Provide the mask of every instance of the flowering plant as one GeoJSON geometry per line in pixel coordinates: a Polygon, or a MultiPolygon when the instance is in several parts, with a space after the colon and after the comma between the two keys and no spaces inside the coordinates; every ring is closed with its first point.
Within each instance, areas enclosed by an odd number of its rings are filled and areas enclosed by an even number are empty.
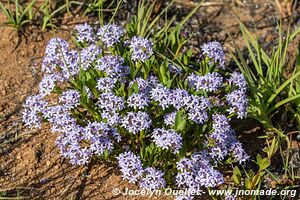
{"type": "MultiPolygon", "coordinates": [[[[124,179],[132,183],[138,183],[140,187],[155,190],[170,187],[196,189],[216,187],[224,182],[223,174],[217,168],[223,163],[242,163],[248,159],[230,124],[231,117],[245,118],[247,114],[246,82],[242,74],[235,72],[231,73],[226,70],[225,55],[219,42],[210,42],[201,47],[203,53],[200,60],[195,58],[191,50],[180,52],[184,40],[178,32],[166,33],[166,39],[154,38],[150,39],[137,36],[129,25],[127,30],[113,24],[104,25],[96,31],[87,24],[75,26],[77,49],[71,49],[65,39],[53,38],[47,45],[42,66],[45,75],[39,85],[39,93],[28,98],[24,105],[23,120],[26,125],[32,128],[41,128],[43,119],[51,124],[51,131],[59,134],[56,143],[63,157],[68,158],[73,165],[85,165],[93,158],[109,159],[117,163],[124,179]],[[46,98],[53,93],[59,94],[51,98],[46,98]]],[[[193,198],[180,196],[179,198],[193,198]]]]}

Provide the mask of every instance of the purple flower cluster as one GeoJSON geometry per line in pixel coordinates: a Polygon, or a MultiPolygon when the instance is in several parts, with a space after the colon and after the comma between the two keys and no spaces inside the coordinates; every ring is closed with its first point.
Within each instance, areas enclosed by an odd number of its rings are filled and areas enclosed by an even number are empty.
{"type": "Polygon", "coordinates": [[[241,73],[234,71],[231,75],[228,81],[230,85],[235,86],[237,86],[239,90],[246,91],[247,89],[247,83],[245,77],[241,73]]]}
{"type": "MultiPolygon", "coordinates": [[[[216,69],[220,72],[209,72],[202,76],[192,73],[184,74],[185,70],[170,64],[169,69],[174,77],[171,84],[167,86],[159,81],[154,70],[146,74],[141,70],[135,74],[136,66],[142,64],[153,55],[153,45],[151,41],[145,38],[135,36],[130,39],[127,47],[122,43],[125,32],[121,27],[114,25],[106,25],[100,28],[94,37],[93,27],[86,24],[75,26],[77,42],[81,42],[84,48],[80,50],[69,50],[69,44],[64,40],[57,38],[50,40],[47,46],[42,66],[45,75],[39,85],[39,94],[28,98],[24,104],[23,123],[31,128],[40,128],[43,119],[48,121],[51,125],[51,132],[60,134],[56,142],[63,157],[68,158],[73,165],[86,165],[93,156],[102,156],[120,154],[116,157],[124,179],[137,183],[143,188],[154,190],[166,187],[165,172],[168,177],[170,172],[161,170],[167,168],[177,174],[175,178],[176,186],[180,188],[195,189],[206,187],[216,187],[224,182],[223,176],[216,168],[219,162],[230,156],[240,163],[244,162],[249,158],[238,141],[227,116],[223,114],[226,108],[229,114],[235,114],[240,118],[246,117],[248,102],[246,96],[247,86],[246,81],[242,74],[235,72],[231,74],[227,81],[223,81],[222,70],[216,69]],[[174,125],[181,119],[185,120],[187,128],[183,130],[174,125]],[[55,100],[48,103],[44,98],[53,93],[61,93],[58,97],[54,95],[55,100]],[[123,47],[125,58],[118,55],[119,51],[113,49],[118,42],[118,49],[123,47]],[[186,155],[192,155],[178,160],[179,153],[183,153],[182,149],[187,151],[186,155]],[[173,159],[165,162],[165,157],[159,158],[157,151],[173,159]],[[148,160],[150,155],[154,162],[143,167],[143,161],[148,160]],[[134,150],[127,146],[128,134],[131,138],[131,144],[134,150]],[[195,146],[191,145],[191,140],[198,142],[195,146]],[[201,132],[200,128],[204,126],[208,127],[201,132]],[[136,152],[140,153],[142,160],[137,156],[136,152]],[[187,76],[187,80],[179,80],[187,76]],[[191,126],[197,126],[192,131],[191,126]],[[101,48],[95,44],[102,44],[101,48]]],[[[219,64],[220,68],[224,69],[225,62],[224,53],[220,44],[215,41],[202,46],[203,53],[219,64]]],[[[179,199],[191,199],[191,196],[180,196],[179,199]]]]}
{"type": "Polygon", "coordinates": [[[158,79],[154,76],[150,75],[146,80],[142,78],[138,77],[129,83],[130,88],[131,87],[136,83],[138,87],[138,93],[143,94],[147,96],[148,96],[152,89],[152,88],[158,84],[159,84],[158,79]]]}
{"type": "Polygon", "coordinates": [[[71,163],[75,165],[82,165],[88,163],[90,158],[94,155],[102,155],[106,151],[111,152],[113,148],[113,144],[111,138],[113,138],[115,134],[115,130],[112,130],[104,124],[96,122],[93,122],[84,127],[79,126],[75,123],[71,123],[66,126],[60,131],[61,133],[56,142],[63,156],[64,157],[69,158],[71,163]]]}
{"type": "Polygon", "coordinates": [[[247,93],[243,90],[237,89],[239,90],[235,90],[229,94],[226,95],[226,99],[228,103],[231,107],[228,110],[229,114],[236,113],[237,113],[237,118],[243,119],[244,118],[247,116],[248,100],[246,94],[247,93]]]}
{"type": "Polygon", "coordinates": [[[153,44],[148,39],[140,37],[134,36],[135,37],[131,38],[130,44],[131,52],[132,50],[131,59],[134,61],[138,61],[144,62],[148,59],[149,59],[152,54],[153,54],[153,50],[152,48],[153,44]]]}
{"type": "Polygon", "coordinates": [[[118,155],[117,158],[119,167],[122,174],[123,179],[125,179],[129,181],[129,183],[135,183],[139,182],[140,187],[148,189],[155,190],[163,188],[166,186],[166,182],[164,178],[164,174],[163,172],[152,167],[148,167],[144,169],[143,168],[142,163],[139,157],[130,151],[128,151],[118,155]]]}
{"type": "Polygon", "coordinates": [[[99,29],[98,30],[97,35],[100,40],[109,47],[110,47],[120,42],[120,38],[124,35],[124,31],[122,27],[112,24],[110,25],[105,25],[99,29]]]}
{"type": "Polygon", "coordinates": [[[111,92],[106,92],[108,93],[102,93],[99,98],[99,100],[97,104],[101,109],[106,110],[118,111],[123,109],[124,107],[124,99],[121,97],[117,96],[111,92]]]}
{"type": "Polygon", "coordinates": [[[40,113],[44,112],[48,104],[46,101],[42,100],[41,96],[37,95],[35,96],[31,96],[27,98],[24,105],[22,106],[24,107],[23,116],[22,118],[24,123],[25,123],[25,126],[27,126],[30,128],[41,128],[42,117],[40,113]]]}
{"type": "Polygon", "coordinates": [[[164,110],[170,106],[172,102],[170,97],[171,93],[171,91],[166,87],[161,84],[158,84],[156,87],[151,90],[150,94],[150,98],[155,101],[159,103],[159,104],[162,108],[164,110]]]}
{"type": "Polygon", "coordinates": [[[121,118],[118,112],[114,110],[104,109],[103,108],[101,115],[102,119],[107,121],[106,122],[106,123],[112,126],[117,125],[120,123],[121,118]]]}
{"type": "Polygon", "coordinates": [[[152,124],[152,121],[148,114],[144,112],[139,111],[137,112],[128,112],[127,114],[123,119],[121,123],[121,126],[131,133],[136,134],[141,131],[143,131],[149,129],[152,124]]]}
{"type": "Polygon", "coordinates": [[[205,151],[200,153],[195,153],[190,157],[192,158],[184,158],[179,161],[176,165],[178,172],[176,176],[176,185],[180,188],[184,188],[197,190],[201,188],[202,187],[215,187],[223,183],[224,183],[224,179],[222,175],[219,171],[215,170],[214,168],[210,163],[210,158],[205,151]]]}
{"type": "Polygon", "coordinates": [[[173,151],[174,153],[178,153],[179,151],[182,147],[182,139],[181,135],[180,135],[173,130],[167,130],[159,128],[157,128],[153,130],[152,136],[151,136],[155,144],[159,147],[163,149],[169,149],[173,151]]]}
{"type": "Polygon", "coordinates": [[[215,72],[211,73],[207,73],[206,75],[202,76],[195,75],[193,74],[187,77],[188,83],[189,81],[189,86],[197,91],[203,90],[209,92],[213,92],[219,89],[223,82],[223,78],[222,77],[219,73],[215,72]]]}
{"type": "Polygon", "coordinates": [[[84,24],[80,24],[75,26],[75,30],[77,31],[76,38],[77,42],[93,42],[94,40],[93,32],[93,28],[89,25],[86,23],[84,24]]]}
{"type": "Polygon", "coordinates": [[[47,121],[51,123],[51,131],[54,132],[62,132],[66,129],[67,129],[69,125],[70,125],[76,124],[76,120],[72,117],[71,117],[69,113],[69,109],[66,106],[62,105],[53,105],[55,106],[50,106],[46,108],[43,112],[43,117],[48,120],[47,121]]]}
{"type": "Polygon", "coordinates": [[[115,84],[117,81],[117,79],[108,77],[104,77],[106,78],[101,78],[97,80],[97,83],[96,88],[100,91],[108,92],[112,92],[113,87],[114,89],[115,84]]]}
{"type": "Polygon", "coordinates": [[[209,42],[203,45],[201,48],[204,54],[208,56],[208,57],[212,59],[219,64],[218,67],[224,69],[225,69],[225,54],[223,50],[222,46],[219,42],[213,41],[215,42],[209,42]]]}
{"type": "Polygon", "coordinates": [[[124,59],[122,57],[110,55],[107,55],[97,60],[96,63],[95,68],[105,73],[108,77],[117,78],[122,78],[126,76],[130,73],[130,70],[128,66],[124,66],[123,63],[124,63],[124,59]]]}
{"type": "Polygon", "coordinates": [[[126,152],[119,154],[117,158],[119,167],[122,174],[123,179],[127,179],[129,182],[130,183],[135,183],[139,180],[143,173],[143,170],[142,163],[139,157],[137,156],[133,153],[129,151],[127,152],[126,152]]]}
{"type": "Polygon", "coordinates": [[[74,76],[78,74],[80,69],[80,61],[79,54],[77,51],[73,50],[69,51],[64,53],[63,61],[60,66],[61,70],[61,73],[64,78],[68,80],[69,78],[74,76]]]}
{"type": "Polygon", "coordinates": [[[146,95],[135,93],[133,94],[127,99],[127,103],[129,107],[131,107],[135,109],[143,109],[148,106],[150,101],[149,100],[146,95]]]}
{"type": "Polygon", "coordinates": [[[169,126],[173,127],[175,125],[175,121],[176,113],[174,110],[174,112],[166,114],[164,117],[164,123],[169,126]]]}
{"type": "Polygon", "coordinates": [[[52,74],[44,76],[40,83],[39,84],[39,94],[43,97],[51,94],[51,93],[55,87],[56,86],[56,82],[60,80],[60,79],[59,75],[55,74],[52,74]]]}
{"type": "Polygon", "coordinates": [[[172,90],[171,91],[170,100],[172,105],[175,109],[180,110],[182,108],[186,108],[190,103],[191,99],[191,95],[186,90],[177,88],[172,90]]]}
{"type": "Polygon", "coordinates": [[[63,105],[70,109],[77,107],[79,105],[80,97],[80,93],[76,90],[66,90],[68,91],[64,91],[59,98],[59,102],[63,104],[65,104],[63,105]]]}
{"type": "Polygon", "coordinates": [[[196,95],[191,95],[190,97],[189,104],[186,105],[186,109],[188,110],[188,118],[192,121],[198,124],[202,124],[206,122],[208,119],[208,115],[206,111],[206,110],[211,108],[211,104],[209,100],[209,99],[206,98],[202,96],[203,97],[194,96],[196,95]]]}
{"type": "Polygon", "coordinates": [[[166,186],[166,182],[164,178],[163,179],[164,174],[163,172],[152,167],[147,167],[149,168],[144,169],[143,173],[144,175],[141,179],[139,183],[140,183],[140,187],[153,190],[156,190],[164,188],[166,186]]]}
{"type": "Polygon", "coordinates": [[[178,75],[182,74],[182,70],[174,65],[169,63],[168,66],[171,73],[178,75]]]}
{"type": "Polygon", "coordinates": [[[229,123],[229,119],[224,115],[220,114],[217,114],[213,115],[213,131],[214,132],[210,133],[209,137],[213,142],[213,144],[208,145],[209,147],[208,148],[209,154],[214,160],[221,161],[227,156],[232,153],[235,158],[238,158],[240,163],[245,161],[248,159],[248,155],[246,154],[242,148],[242,147],[241,143],[237,142],[237,140],[235,136],[235,134],[229,123]]]}
{"type": "Polygon", "coordinates": [[[49,74],[55,72],[56,67],[62,63],[63,62],[62,59],[63,54],[68,51],[69,45],[66,41],[60,38],[52,38],[48,43],[46,47],[45,54],[42,64],[42,71],[49,74]]]}
{"type": "Polygon", "coordinates": [[[96,45],[95,44],[91,44],[91,45],[87,47],[82,49],[80,53],[81,67],[84,71],[88,70],[92,65],[92,63],[96,61],[97,57],[101,54],[102,50],[96,45]]]}

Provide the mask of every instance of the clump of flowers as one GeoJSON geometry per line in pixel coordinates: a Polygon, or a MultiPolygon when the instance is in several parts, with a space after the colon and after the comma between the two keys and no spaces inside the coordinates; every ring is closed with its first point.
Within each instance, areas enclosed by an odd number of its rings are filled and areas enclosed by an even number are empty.
{"type": "Polygon", "coordinates": [[[56,143],[63,157],[68,158],[73,165],[85,165],[93,158],[109,159],[117,163],[124,179],[132,183],[138,183],[140,187],[155,190],[170,187],[194,189],[218,187],[225,182],[223,176],[219,169],[220,163],[228,162],[241,164],[247,161],[248,157],[230,124],[230,119],[234,117],[243,118],[247,116],[248,101],[246,96],[247,86],[243,75],[237,72],[229,73],[225,67],[225,55],[219,42],[212,42],[202,46],[203,56],[207,56],[201,64],[195,66],[191,63],[185,64],[187,59],[181,56],[170,63],[168,59],[153,54],[163,41],[156,41],[138,36],[129,37],[128,31],[117,25],[106,25],[95,31],[90,25],[76,25],[76,37],[80,47],[70,50],[68,42],[60,38],[55,38],[49,41],[42,65],[42,69],[45,75],[39,85],[39,93],[27,99],[24,105],[23,120],[26,126],[33,128],[41,128],[43,119],[50,123],[52,132],[59,133],[56,143]],[[50,102],[46,101],[52,93],[57,93],[50,102]],[[186,60],[176,63],[179,59],[186,60]]]}

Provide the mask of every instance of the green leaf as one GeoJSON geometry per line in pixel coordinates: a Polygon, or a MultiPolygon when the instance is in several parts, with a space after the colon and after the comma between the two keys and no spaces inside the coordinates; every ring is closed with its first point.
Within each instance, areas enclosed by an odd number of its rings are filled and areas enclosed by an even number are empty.
{"type": "Polygon", "coordinates": [[[175,130],[179,130],[180,131],[184,130],[184,129],[186,125],[186,121],[183,117],[183,115],[182,117],[183,113],[182,111],[178,111],[176,114],[175,121],[175,130]]]}
{"type": "Polygon", "coordinates": [[[251,187],[251,179],[250,178],[246,178],[245,181],[245,187],[248,189],[252,188],[251,187]]]}
{"type": "Polygon", "coordinates": [[[261,171],[269,167],[271,163],[269,159],[267,158],[262,159],[259,163],[258,161],[259,168],[260,166],[259,171],[261,171]]]}
{"type": "Polygon", "coordinates": [[[258,164],[262,159],[262,156],[259,154],[257,154],[256,158],[258,164]]]}
{"type": "Polygon", "coordinates": [[[134,92],[137,93],[138,93],[138,86],[137,82],[134,82],[131,87],[134,92]]]}
{"type": "Polygon", "coordinates": [[[237,166],[234,168],[234,169],[233,173],[232,178],[235,184],[238,184],[236,185],[240,184],[241,178],[241,172],[237,166]]]}

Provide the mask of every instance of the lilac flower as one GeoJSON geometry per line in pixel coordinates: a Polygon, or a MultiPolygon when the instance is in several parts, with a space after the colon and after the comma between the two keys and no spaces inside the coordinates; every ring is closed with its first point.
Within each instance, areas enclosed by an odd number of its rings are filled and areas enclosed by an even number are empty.
{"type": "Polygon", "coordinates": [[[220,161],[224,160],[226,156],[228,156],[230,152],[229,153],[228,144],[226,140],[226,143],[224,143],[216,142],[215,146],[209,147],[209,154],[213,160],[214,159],[216,161],[220,161]]]}
{"type": "Polygon", "coordinates": [[[191,171],[193,167],[193,161],[190,159],[186,158],[182,158],[181,160],[176,163],[176,167],[180,172],[184,172],[191,171]]]}
{"type": "Polygon", "coordinates": [[[90,149],[93,153],[94,154],[101,155],[106,151],[110,153],[113,149],[113,143],[111,139],[116,137],[119,141],[120,137],[120,136],[116,130],[116,129],[111,128],[105,124],[104,123],[94,122],[90,122],[84,129],[84,135],[83,133],[84,138],[90,142],[90,149]]]}
{"type": "Polygon", "coordinates": [[[151,137],[157,146],[163,149],[169,149],[173,151],[174,153],[178,153],[182,146],[182,139],[181,135],[180,135],[173,130],[168,130],[157,128],[155,129],[154,129],[151,137]]]}
{"type": "Polygon", "coordinates": [[[91,26],[86,23],[84,24],[80,24],[75,26],[75,30],[77,31],[76,38],[77,42],[92,42],[94,41],[93,34],[93,30],[91,26]]]}
{"type": "Polygon", "coordinates": [[[81,65],[82,69],[85,71],[92,66],[92,64],[97,58],[101,53],[102,51],[97,45],[93,44],[87,47],[82,49],[80,53],[81,65]]]}
{"type": "Polygon", "coordinates": [[[117,82],[117,79],[113,78],[105,77],[106,78],[101,78],[97,80],[97,84],[96,88],[100,91],[109,92],[111,92],[114,87],[116,82],[117,82]]]}
{"type": "Polygon", "coordinates": [[[202,124],[208,120],[208,115],[206,111],[206,110],[211,108],[211,103],[209,99],[202,96],[203,97],[199,97],[194,95],[190,95],[189,98],[189,103],[186,103],[186,110],[188,110],[188,118],[192,121],[198,124],[202,124]]]}
{"type": "Polygon", "coordinates": [[[198,189],[202,187],[202,186],[207,187],[214,187],[218,185],[223,183],[224,181],[222,174],[213,168],[213,167],[210,163],[209,158],[208,156],[207,158],[206,153],[201,152],[203,153],[194,153],[191,157],[191,159],[185,158],[181,160],[177,163],[177,168],[179,172],[176,177],[176,184],[178,187],[182,187],[190,189],[198,189]]]}
{"type": "Polygon", "coordinates": [[[70,162],[75,165],[82,165],[88,163],[90,158],[94,155],[101,155],[105,152],[111,152],[113,149],[113,143],[110,137],[118,137],[118,134],[115,129],[109,128],[106,124],[97,122],[89,122],[86,127],[82,127],[73,122],[70,122],[60,129],[61,134],[58,138],[56,142],[63,156],[64,157],[70,159],[70,162]]]}
{"type": "Polygon", "coordinates": [[[52,75],[47,75],[43,77],[43,78],[39,84],[39,94],[43,97],[47,95],[51,94],[51,93],[56,85],[57,80],[58,81],[61,81],[60,77],[56,74],[50,74],[52,75]]]}
{"type": "Polygon", "coordinates": [[[105,25],[98,30],[97,35],[99,39],[109,47],[113,46],[115,44],[120,42],[120,38],[124,35],[124,29],[119,26],[112,24],[110,25],[105,25]]]}
{"type": "Polygon", "coordinates": [[[120,134],[115,128],[111,128],[111,133],[110,134],[115,141],[115,142],[119,142],[123,139],[122,138],[120,134]]]}
{"type": "Polygon", "coordinates": [[[189,195],[177,195],[175,199],[178,200],[192,200],[195,198],[193,196],[189,195]]]}
{"type": "Polygon", "coordinates": [[[189,110],[188,115],[188,119],[198,124],[202,124],[205,123],[208,119],[208,115],[206,111],[202,109],[196,108],[191,109],[193,110],[189,110]]]}
{"type": "Polygon", "coordinates": [[[243,148],[241,143],[236,141],[232,143],[230,149],[232,153],[235,158],[239,163],[240,164],[247,161],[249,158],[249,157],[243,148]]]}
{"type": "Polygon", "coordinates": [[[39,115],[47,108],[45,107],[49,104],[46,101],[42,100],[41,96],[37,95],[35,96],[29,96],[26,100],[24,106],[23,104],[24,109],[22,119],[22,121],[26,124],[24,125],[30,128],[41,128],[42,117],[39,115]]]}
{"type": "Polygon", "coordinates": [[[87,164],[89,160],[93,153],[89,147],[83,147],[81,146],[82,136],[82,130],[83,128],[79,126],[74,123],[72,123],[65,127],[63,131],[62,129],[62,134],[57,138],[56,143],[58,146],[60,150],[63,157],[70,159],[71,164],[76,165],[82,165],[87,164]]]}
{"type": "Polygon", "coordinates": [[[144,112],[139,111],[137,112],[128,112],[127,114],[123,119],[121,123],[122,128],[123,127],[131,133],[136,134],[141,131],[143,131],[149,129],[152,123],[152,122],[148,114],[144,112]]]}
{"type": "Polygon", "coordinates": [[[62,132],[67,129],[71,126],[73,127],[73,124],[76,124],[76,120],[72,117],[71,117],[69,112],[69,108],[63,105],[57,105],[55,106],[50,106],[45,109],[42,113],[43,113],[43,117],[47,119],[51,124],[52,125],[51,130],[51,132],[62,132]]]}
{"type": "Polygon", "coordinates": [[[171,94],[170,99],[171,97],[171,103],[175,109],[176,108],[178,110],[183,107],[188,105],[191,97],[190,96],[190,95],[186,90],[177,88],[173,90],[171,90],[171,94]]]}
{"type": "Polygon", "coordinates": [[[169,107],[172,103],[171,95],[171,91],[163,85],[160,84],[151,90],[150,95],[151,99],[157,102],[162,108],[164,110],[169,107]]]}
{"type": "Polygon", "coordinates": [[[88,140],[92,139],[94,135],[101,135],[108,136],[110,131],[110,128],[105,124],[101,122],[88,122],[87,126],[83,128],[83,135],[84,139],[88,140]]]}
{"type": "Polygon", "coordinates": [[[185,107],[186,110],[194,109],[195,108],[199,109],[204,110],[204,111],[208,109],[208,110],[211,109],[212,105],[209,99],[203,96],[199,97],[200,96],[190,95],[189,95],[186,100],[185,107]]]}
{"type": "Polygon", "coordinates": [[[133,153],[129,151],[124,153],[119,154],[117,158],[119,167],[122,174],[123,179],[125,179],[129,180],[129,183],[135,183],[139,180],[143,173],[142,163],[141,162],[140,158],[133,153]]]}
{"type": "Polygon", "coordinates": [[[218,62],[220,68],[225,69],[225,54],[223,50],[222,46],[219,42],[213,41],[215,42],[209,42],[203,45],[201,48],[204,54],[205,54],[210,58],[214,60],[216,62],[218,62]]]}
{"type": "Polygon", "coordinates": [[[209,151],[209,155],[214,159],[218,161],[222,160],[231,153],[233,154],[233,155],[240,163],[246,161],[248,158],[248,156],[244,151],[242,147],[241,143],[237,142],[236,138],[235,133],[231,127],[228,118],[224,115],[218,114],[214,114],[216,115],[213,115],[213,132],[209,134],[209,138],[213,140],[215,144],[212,146],[208,147],[209,151]]]}
{"type": "Polygon", "coordinates": [[[233,194],[228,194],[228,192],[226,192],[225,195],[225,199],[223,200],[236,200],[236,196],[233,194]]]}
{"type": "Polygon", "coordinates": [[[55,72],[56,67],[62,63],[62,55],[66,53],[68,51],[69,45],[66,41],[60,38],[52,38],[48,43],[46,47],[45,54],[42,64],[42,71],[49,74],[55,72]]]}
{"type": "Polygon", "coordinates": [[[173,113],[169,113],[164,116],[164,123],[169,126],[174,126],[175,124],[175,122],[176,112],[171,112],[173,113]]]}
{"type": "Polygon", "coordinates": [[[153,87],[157,85],[158,83],[158,81],[156,77],[150,75],[146,80],[142,78],[139,78],[139,77],[133,80],[129,83],[130,88],[131,87],[136,83],[138,87],[138,93],[143,94],[147,96],[148,96],[153,87]]]}
{"type": "Polygon", "coordinates": [[[63,105],[67,107],[67,108],[71,109],[78,106],[79,105],[80,97],[80,93],[76,90],[66,90],[68,91],[64,91],[61,95],[59,99],[59,102],[65,104],[63,105]]]}
{"type": "Polygon", "coordinates": [[[84,86],[84,89],[86,93],[88,98],[94,98],[94,96],[91,91],[87,86],[84,86]]]}
{"type": "Polygon", "coordinates": [[[238,86],[239,90],[246,91],[247,89],[247,83],[245,78],[242,73],[241,73],[234,71],[231,75],[228,81],[230,85],[233,85],[238,86]]]}
{"type": "Polygon", "coordinates": [[[138,109],[142,109],[146,107],[147,107],[150,101],[149,100],[146,95],[134,93],[129,97],[128,98],[127,103],[129,107],[131,107],[135,109],[140,108],[138,109]]]}
{"type": "Polygon", "coordinates": [[[178,75],[182,74],[182,70],[176,66],[172,64],[169,63],[168,66],[171,73],[178,75]]]}
{"type": "Polygon", "coordinates": [[[94,135],[90,140],[91,144],[90,145],[90,151],[94,152],[92,153],[98,155],[103,155],[105,151],[109,152],[110,153],[113,149],[113,144],[109,137],[105,135],[103,136],[98,135],[94,135]]]}
{"type": "Polygon", "coordinates": [[[156,169],[152,167],[149,167],[144,170],[144,175],[141,179],[139,183],[140,183],[140,187],[148,189],[155,190],[163,188],[166,186],[166,182],[164,178],[163,179],[164,173],[159,170],[156,170],[156,169]]]}
{"type": "Polygon", "coordinates": [[[128,66],[123,66],[124,60],[122,57],[118,56],[111,55],[107,55],[97,60],[96,63],[95,68],[106,73],[108,77],[117,78],[122,78],[130,74],[130,70],[128,66]]]}
{"type": "Polygon", "coordinates": [[[218,142],[223,143],[227,140],[228,134],[229,133],[232,131],[231,127],[229,123],[229,119],[224,115],[220,114],[214,114],[212,117],[213,122],[213,126],[212,126],[214,130],[213,131],[210,135],[210,137],[214,139],[214,140],[218,142]]]}
{"type": "Polygon", "coordinates": [[[121,117],[120,117],[119,113],[113,110],[105,109],[104,109],[101,114],[102,119],[106,120],[106,123],[110,125],[111,126],[118,125],[120,122],[121,117]]]}
{"type": "Polygon", "coordinates": [[[247,116],[248,102],[247,97],[245,91],[241,90],[236,90],[231,93],[226,95],[226,99],[228,103],[231,107],[228,111],[229,111],[229,114],[236,113],[238,114],[237,118],[243,119],[244,118],[247,116]]]}
{"type": "Polygon", "coordinates": [[[222,84],[223,80],[222,76],[218,73],[216,72],[212,72],[214,73],[207,73],[206,75],[202,76],[195,75],[193,74],[188,76],[187,79],[189,83],[190,88],[194,88],[196,91],[205,90],[203,91],[213,92],[219,89],[219,88],[222,84]]]}
{"type": "Polygon", "coordinates": [[[134,36],[135,37],[131,38],[130,44],[131,52],[132,50],[131,59],[134,61],[136,61],[140,60],[141,62],[145,62],[146,60],[150,58],[150,57],[153,53],[153,49],[152,48],[153,44],[148,39],[140,37],[134,36]]]}
{"type": "Polygon", "coordinates": [[[62,76],[66,79],[68,79],[73,76],[79,73],[80,63],[79,55],[77,51],[73,50],[72,51],[66,52],[64,55],[63,61],[60,65],[60,67],[62,70],[62,76]]]}
{"type": "Polygon", "coordinates": [[[106,92],[108,93],[102,93],[99,98],[99,102],[98,100],[97,104],[101,109],[112,111],[116,111],[121,110],[124,108],[124,99],[121,97],[119,97],[110,92],[106,92]]]}
{"type": "Polygon", "coordinates": [[[214,169],[211,165],[202,165],[199,169],[199,170],[196,175],[195,180],[200,186],[211,187],[215,187],[224,183],[224,180],[222,174],[218,171],[214,169]]]}

